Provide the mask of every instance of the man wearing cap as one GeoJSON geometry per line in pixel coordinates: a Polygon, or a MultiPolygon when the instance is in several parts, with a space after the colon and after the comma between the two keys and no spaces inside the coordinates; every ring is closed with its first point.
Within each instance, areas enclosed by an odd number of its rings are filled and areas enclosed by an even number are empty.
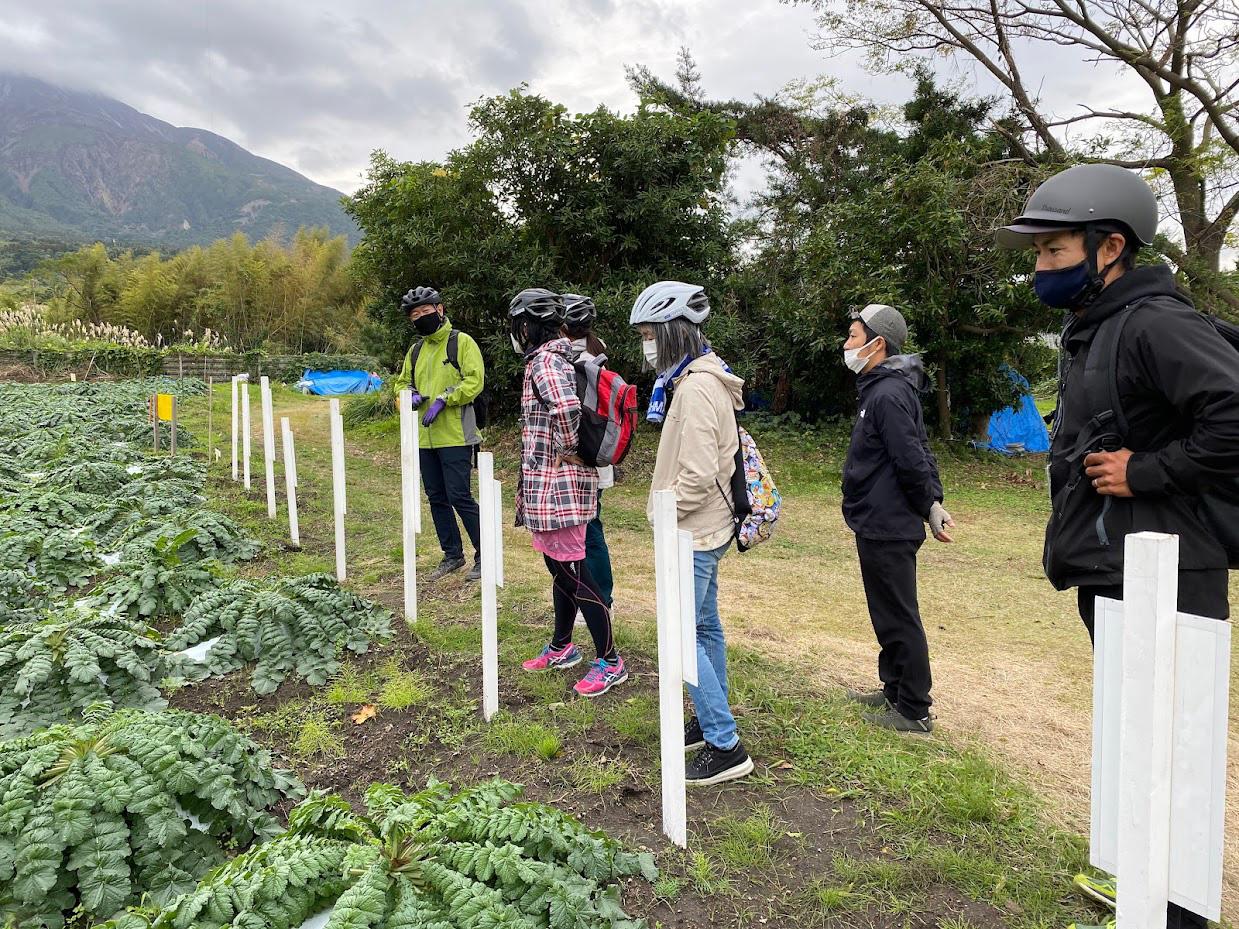
{"type": "MultiPolygon", "coordinates": [[[[1066,310],[1059,367],[1058,400],[1052,426],[1049,471],[1052,510],[1046,530],[1043,563],[1048,579],[1059,590],[1077,587],[1078,610],[1091,638],[1097,596],[1122,600],[1124,537],[1131,532],[1152,531],[1179,535],[1178,609],[1203,617],[1228,618],[1228,556],[1208,522],[1201,494],[1235,482],[1239,474],[1239,371],[1235,351],[1177,287],[1172,271],[1163,263],[1135,267],[1136,250],[1152,242],[1159,221],[1155,195],[1137,174],[1117,166],[1090,164],[1073,167],[1050,178],[1033,192],[1021,217],[997,232],[998,244],[1010,248],[1030,248],[1036,252],[1035,289],[1044,304],[1066,310]]],[[[1167,918],[1170,927],[1205,927],[1206,919],[1172,904],[1167,918]]],[[[1076,883],[1100,900],[1114,889],[1081,876],[1076,883]]]]}
{"type": "Polygon", "coordinates": [[[909,334],[903,315],[888,305],[868,305],[853,318],[844,347],[844,364],[858,376],[859,408],[843,472],[843,516],[854,533],[871,621],[880,646],[878,674],[882,687],[870,692],[848,691],[849,698],[873,709],[864,718],[877,725],[903,732],[927,734],[933,730],[929,651],[917,600],[916,556],[925,538],[926,521],[939,542],[953,542],[947,530],[955,525],[942,505],[943,489],[928,442],[919,396],[929,385],[920,356],[899,354],[909,334]]]}
{"type": "Polygon", "coordinates": [[[392,382],[395,392],[411,387],[414,407],[421,415],[420,469],[443,559],[429,579],[433,581],[466,567],[466,560],[457,515],[463,525],[476,554],[468,580],[480,579],[480,511],[470,489],[475,450],[481,442],[475,405],[484,387],[484,360],[475,339],[450,325],[438,290],[420,286],[407,292],[400,305],[420,338],[410,347],[399,375],[392,382]]]}

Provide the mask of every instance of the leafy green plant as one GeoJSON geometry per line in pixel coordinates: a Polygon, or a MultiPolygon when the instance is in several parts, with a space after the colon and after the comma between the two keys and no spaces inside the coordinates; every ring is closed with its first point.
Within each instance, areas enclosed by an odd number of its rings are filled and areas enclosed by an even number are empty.
{"type": "Polygon", "coordinates": [[[216,586],[218,563],[182,558],[182,548],[194,541],[195,529],[188,529],[176,536],[161,536],[155,539],[149,550],[129,549],[117,567],[115,576],[102,584],[91,597],[92,603],[113,610],[151,618],[180,614],[189,608],[195,598],[216,586]]]}
{"type": "Polygon", "coordinates": [[[269,753],[220,718],[175,711],[154,713],[129,710],[110,715],[96,707],[80,725],[60,725],[25,738],[0,743],[0,909],[16,917],[20,926],[60,927],[69,916],[107,919],[141,898],[158,906],[189,890],[207,870],[225,859],[229,850],[279,833],[279,824],[267,810],[284,798],[301,794],[300,784],[285,772],[275,769],[269,753]]]}
{"type": "Polygon", "coordinates": [[[169,649],[179,651],[218,635],[203,664],[182,663],[182,671],[192,677],[224,674],[256,661],[250,683],[259,694],[272,693],[292,673],[314,685],[324,685],[340,668],[340,656],[346,649],[358,653],[366,652],[371,642],[391,636],[391,614],[341,587],[330,574],[314,574],[261,584],[241,579],[198,597],[185,614],[182,625],[169,637],[169,649]]]}
{"type": "Polygon", "coordinates": [[[177,538],[176,550],[181,561],[197,561],[213,559],[226,563],[251,559],[259,552],[259,544],[247,535],[227,516],[203,508],[187,512],[180,512],[168,518],[151,522],[139,521],[132,524],[116,538],[115,542],[127,560],[155,547],[162,539],[177,538]]]}
{"type": "Polygon", "coordinates": [[[425,791],[409,796],[389,784],[375,784],[366,792],[366,815],[356,813],[338,796],[315,794],[291,812],[287,834],[214,870],[195,889],[161,911],[136,912],[106,925],[106,929],[169,929],[173,927],[271,929],[294,927],[330,907],[327,929],[420,927],[443,929],[638,929],[646,924],[624,913],[616,881],[637,874],[652,882],[658,875],[651,855],[626,853],[616,842],[555,809],[537,804],[515,803],[520,787],[498,780],[453,795],[447,785],[432,781],[425,791]]]}
{"type": "Polygon", "coordinates": [[[35,621],[47,606],[49,593],[47,588],[25,570],[16,570],[0,567],[0,628],[17,623],[35,621]]]}
{"type": "Polygon", "coordinates": [[[41,531],[11,532],[0,536],[0,568],[24,570],[38,578],[42,584],[60,591],[85,584],[103,565],[97,553],[94,541],[83,529],[46,529],[41,531]]]}
{"type": "Polygon", "coordinates": [[[155,684],[166,672],[165,654],[147,625],[123,615],[100,614],[70,606],[49,614],[39,621],[6,626],[0,633],[0,737],[9,738],[66,720],[97,703],[121,707],[158,708],[165,703],[155,684]]]}

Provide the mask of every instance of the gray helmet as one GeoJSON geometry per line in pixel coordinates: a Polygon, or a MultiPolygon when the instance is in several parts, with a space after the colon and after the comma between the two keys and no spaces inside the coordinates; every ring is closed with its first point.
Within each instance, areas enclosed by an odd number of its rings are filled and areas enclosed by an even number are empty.
{"type": "Polygon", "coordinates": [[[1020,216],[1011,224],[996,230],[997,244],[1002,247],[1016,249],[1032,247],[1034,235],[1058,229],[1084,229],[1094,224],[1101,226],[1118,225],[1132,234],[1136,241],[1128,243],[1133,247],[1152,244],[1158,223],[1158,208],[1153,192],[1137,174],[1127,169],[1108,164],[1083,164],[1066,169],[1045,181],[1033,192],[1020,216]]]}
{"type": "Polygon", "coordinates": [[[662,281],[651,285],[642,291],[635,302],[630,317],[630,325],[634,326],[645,323],[665,323],[677,318],[685,318],[691,323],[699,325],[708,317],[710,310],[708,299],[702,287],[675,281],[662,281]]]}
{"type": "Polygon", "coordinates": [[[524,316],[544,322],[562,322],[564,315],[564,302],[560,295],[543,288],[528,288],[518,293],[512,300],[509,307],[509,317],[514,320],[524,316]]]}
{"type": "Polygon", "coordinates": [[[587,296],[566,293],[561,296],[565,307],[565,323],[571,326],[578,326],[591,323],[596,319],[597,311],[593,300],[587,296]]]}
{"type": "Polygon", "coordinates": [[[442,298],[437,290],[431,287],[419,286],[408,291],[401,300],[400,306],[403,313],[407,313],[417,307],[428,304],[437,305],[442,303],[442,298]]]}

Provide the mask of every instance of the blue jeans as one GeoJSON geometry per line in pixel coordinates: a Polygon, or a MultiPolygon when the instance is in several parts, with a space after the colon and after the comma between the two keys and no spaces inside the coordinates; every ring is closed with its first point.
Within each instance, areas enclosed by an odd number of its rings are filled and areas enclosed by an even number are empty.
{"type": "Polygon", "coordinates": [[[730,542],[715,550],[694,552],[698,685],[688,687],[705,739],[710,744],[725,750],[733,749],[739,740],[734,718],[729,708],[725,642],[717,602],[719,564],[731,546],[730,542]]]}

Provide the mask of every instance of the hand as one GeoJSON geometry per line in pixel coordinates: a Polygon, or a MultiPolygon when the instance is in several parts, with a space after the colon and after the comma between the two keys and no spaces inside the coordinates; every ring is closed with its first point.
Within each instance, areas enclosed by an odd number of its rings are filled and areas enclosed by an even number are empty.
{"type": "Polygon", "coordinates": [[[947,528],[954,528],[955,524],[950,514],[945,509],[940,502],[935,502],[931,507],[928,521],[934,538],[943,543],[953,543],[953,537],[944,530],[947,528]]]}
{"type": "Polygon", "coordinates": [[[446,401],[442,398],[437,398],[430,406],[422,420],[423,427],[429,427],[446,407],[446,401]]]}
{"type": "Polygon", "coordinates": [[[1113,452],[1100,452],[1087,455],[1084,461],[1087,476],[1098,494],[1121,497],[1130,497],[1134,496],[1127,480],[1128,463],[1133,453],[1130,449],[1123,448],[1113,452]]]}
{"type": "Polygon", "coordinates": [[[425,398],[415,390],[411,394],[411,407],[415,410],[421,406],[425,402],[425,398]]]}
{"type": "Polygon", "coordinates": [[[576,453],[566,454],[557,456],[555,463],[555,469],[558,470],[564,464],[571,464],[579,466],[585,466],[582,460],[576,453]]]}

